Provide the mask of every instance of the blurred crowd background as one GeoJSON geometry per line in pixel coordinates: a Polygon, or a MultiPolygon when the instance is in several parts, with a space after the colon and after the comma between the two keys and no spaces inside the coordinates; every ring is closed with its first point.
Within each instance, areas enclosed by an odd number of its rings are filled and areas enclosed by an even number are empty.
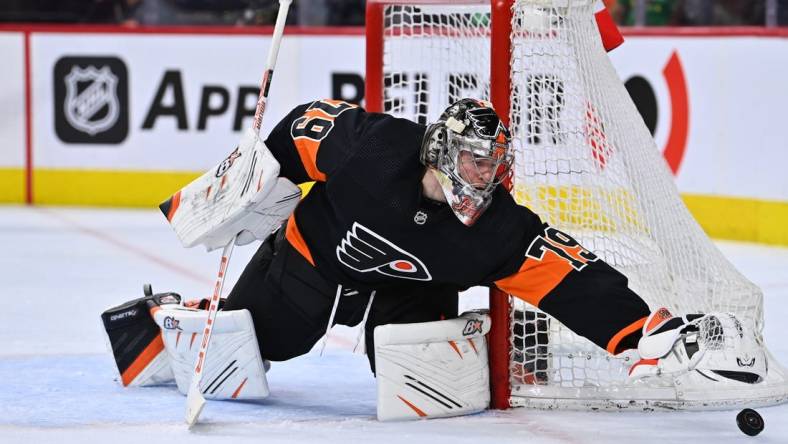
{"type": "MultiPolygon", "coordinates": [[[[278,7],[278,0],[1,0],[0,5],[0,22],[45,23],[67,23],[122,24],[127,26],[154,25],[219,25],[244,26],[273,24],[278,7]]],[[[788,0],[604,0],[619,25],[634,26],[788,26],[788,0]]],[[[364,26],[365,0],[295,0],[287,24],[303,26],[364,26]]]]}

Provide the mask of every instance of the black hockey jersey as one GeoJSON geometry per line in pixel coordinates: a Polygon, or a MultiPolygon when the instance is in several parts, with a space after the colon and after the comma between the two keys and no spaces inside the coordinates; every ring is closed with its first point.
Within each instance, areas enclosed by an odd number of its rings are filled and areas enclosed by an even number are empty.
{"type": "Polygon", "coordinates": [[[543,224],[539,217],[527,208],[519,205],[503,187],[496,188],[491,205],[472,227],[466,226],[457,219],[447,204],[431,201],[422,194],[421,180],[426,168],[419,160],[420,147],[426,127],[413,122],[384,114],[368,113],[361,108],[341,101],[323,100],[299,106],[289,113],[268,136],[266,144],[281,165],[280,175],[296,183],[316,182],[296,209],[288,224],[286,238],[327,279],[352,288],[378,289],[390,286],[429,285],[453,286],[459,290],[478,285],[496,286],[550,313],[575,331],[605,348],[615,350],[620,338],[640,327],[648,313],[646,304],[627,288],[626,278],[583,248],[568,235],[543,224]],[[600,317],[594,316],[596,310],[613,311],[600,317]],[[606,326],[597,325],[599,319],[610,319],[606,326]]]}

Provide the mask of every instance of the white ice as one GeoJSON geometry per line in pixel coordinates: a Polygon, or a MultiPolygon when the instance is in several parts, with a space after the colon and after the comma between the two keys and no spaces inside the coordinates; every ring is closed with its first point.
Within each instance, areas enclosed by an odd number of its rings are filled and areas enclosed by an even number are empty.
{"type": "MultiPolygon", "coordinates": [[[[749,439],[735,427],[735,411],[675,413],[533,411],[529,410],[491,411],[463,418],[380,424],[375,418],[375,383],[364,356],[351,353],[355,331],[338,331],[322,358],[315,353],[284,363],[275,363],[269,374],[271,397],[259,403],[208,402],[200,424],[189,432],[183,422],[184,398],[172,387],[126,389],[119,386],[98,315],[106,308],[141,295],[143,282],[150,282],[157,291],[173,290],[190,299],[209,295],[218,264],[218,253],[182,249],[159,213],[152,211],[97,210],[0,206],[0,243],[5,251],[0,257],[0,280],[4,305],[0,312],[0,443],[99,442],[146,444],[183,442],[311,442],[344,443],[367,441],[378,443],[570,443],[738,443],[749,439]]],[[[717,242],[724,254],[765,292],[766,340],[776,359],[788,365],[788,249],[729,242],[717,242]]],[[[765,443],[788,443],[788,405],[760,409],[767,429],[753,441],[765,443]]],[[[236,278],[255,248],[238,247],[230,265],[229,286],[236,278]]],[[[479,297],[471,294],[466,305],[476,305],[479,297]]]]}

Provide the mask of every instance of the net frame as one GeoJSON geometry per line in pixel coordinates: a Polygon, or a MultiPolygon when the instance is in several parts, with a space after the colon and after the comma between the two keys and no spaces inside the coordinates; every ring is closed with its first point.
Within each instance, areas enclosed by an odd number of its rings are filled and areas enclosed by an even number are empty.
{"type": "MultiPolygon", "coordinates": [[[[524,307],[521,302],[498,290],[490,290],[490,310],[493,321],[489,339],[492,401],[493,408],[524,406],[543,408],[620,409],[712,409],[746,405],[754,406],[780,403],[788,399],[788,384],[784,368],[775,362],[764,345],[764,351],[774,364],[769,374],[772,380],[753,389],[736,387],[716,393],[705,386],[695,387],[695,380],[676,381],[668,387],[651,385],[632,388],[621,384],[621,369],[629,366],[631,357],[609,359],[582,349],[553,352],[549,348],[565,339],[570,344],[578,339],[533,307],[524,307]],[[553,361],[569,361],[566,367],[572,371],[579,369],[601,375],[602,387],[590,387],[556,384],[546,375],[555,371],[553,361]],[[517,364],[518,354],[545,355],[532,362],[525,383],[513,384],[513,380],[523,380],[523,366],[517,364]],[[523,337],[518,346],[514,335],[519,324],[523,337]]],[[[515,56],[517,38],[524,33],[511,25],[523,25],[523,16],[514,17],[523,7],[554,8],[592,7],[592,0],[528,0],[512,1],[370,0],[367,4],[367,60],[366,107],[371,112],[392,112],[392,106],[387,100],[386,92],[395,82],[385,77],[384,66],[387,62],[386,39],[424,34],[434,31],[386,31],[385,8],[485,8],[491,25],[484,35],[489,41],[489,89],[479,95],[491,101],[497,110],[510,110],[501,118],[513,128],[515,140],[522,104],[512,85],[518,69],[523,70],[515,56]]],[[[741,290],[753,293],[755,300],[753,312],[749,314],[762,342],[762,302],[759,289],[744,279],[741,290]]],[[[684,207],[682,216],[688,219],[684,228],[706,238],[699,226],[684,207]]],[[[560,221],[550,217],[549,208],[533,209],[552,225],[562,228],[560,221]]],[[[515,196],[530,204],[529,189],[519,189],[515,183],[515,196]]],[[[631,102],[626,107],[627,117],[641,119],[631,102]]],[[[607,79],[620,83],[611,66],[605,67],[607,79]]],[[[666,192],[679,195],[671,179],[666,192]]],[[[430,113],[416,109],[417,118],[423,120],[430,113]]],[[[592,121],[592,134],[600,135],[600,128],[592,121]]],[[[602,257],[613,265],[620,265],[606,255],[602,257]]],[[[605,109],[592,109],[593,114],[599,111],[604,119],[605,109]]],[[[658,170],[661,161],[650,159],[658,170]]],[[[680,304],[673,309],[688,309],[680,304]]],[[[556,368],[563,369],[564,365],[559,363],[556,368]]],[[[577,375],[569,375],[568,382],[577,375]]]]}

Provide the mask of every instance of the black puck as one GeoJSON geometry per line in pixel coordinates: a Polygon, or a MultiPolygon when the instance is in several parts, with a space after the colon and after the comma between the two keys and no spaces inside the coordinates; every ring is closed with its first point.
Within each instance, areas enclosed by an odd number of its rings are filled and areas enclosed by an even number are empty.
{"type": "Polygon", "coordinates": [[[751,436],[757,436],[764,428],[764,420],[758,412],[747,407],[739,412],[736,417],[736,421],[739,428],[744,434],[751,436]]]}

